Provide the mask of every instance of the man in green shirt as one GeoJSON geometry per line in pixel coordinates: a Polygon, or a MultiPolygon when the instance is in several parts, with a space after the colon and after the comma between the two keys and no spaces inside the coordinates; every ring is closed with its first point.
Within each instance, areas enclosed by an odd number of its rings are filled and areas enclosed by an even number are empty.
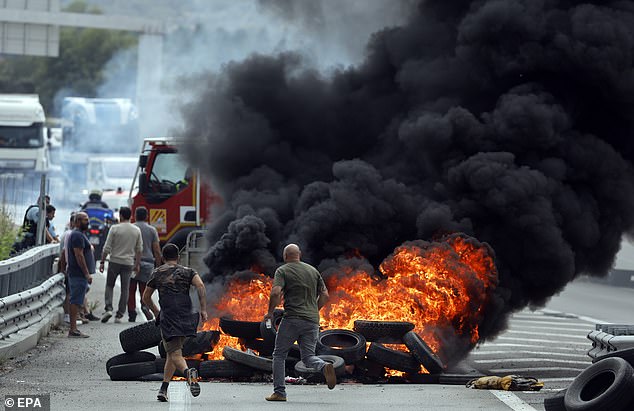
{"type": "Polygon", "coordinates": [[[315,348],[319,332],[319,309],[324,306],[329,297],[328,291],[318,270],[309,264],[300,261],[301,252],[297,244],[289,244],[284,248],[283,255],[285,264],[276,270],[268,308],[268,312],[265,316],[265,320],[271,320],[276,306],[280,305],[282,294],[284,298],[284,314],[277,333],[273,355],[273,371],[274,393],[264,399],[268,401],[286,401],[285,380],[285,361],[289,351],[295,341],[299,343],[301,358],[306,366],[318,370],[324,374],[329,389],[333,389],[336,384],[336,377],[333,365],[324,361],[315,355],[315,348]]]}

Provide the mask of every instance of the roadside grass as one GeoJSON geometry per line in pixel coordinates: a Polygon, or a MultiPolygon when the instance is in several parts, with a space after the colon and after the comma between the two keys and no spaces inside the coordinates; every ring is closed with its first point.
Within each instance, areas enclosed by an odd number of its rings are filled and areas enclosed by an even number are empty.
{"type": "Polygon", "coordinates": [[[0,260],[8,259],[13,245],[19,232],[19,227],[14,224],[12,216],[3,202],[0,206],[0,260]]]}

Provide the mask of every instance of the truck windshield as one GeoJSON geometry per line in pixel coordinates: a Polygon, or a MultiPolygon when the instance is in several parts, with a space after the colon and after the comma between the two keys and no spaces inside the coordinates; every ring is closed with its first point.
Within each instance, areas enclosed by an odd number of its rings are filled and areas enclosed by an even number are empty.
{"type": "Polygon", "coordinates": [[[43,146],[42,123],[35,123],[26,127],[0,125],[0,147],[7,148],[38,148],[43,146]]]}
{"type": "Polygon", "coordinates": [[[180,156],[174,152],[163,152],[157,154],[152,167],[151,180],[161,182],[177,183],[187,177],[186,176],[187,166],[183,162],[180,156]]]}

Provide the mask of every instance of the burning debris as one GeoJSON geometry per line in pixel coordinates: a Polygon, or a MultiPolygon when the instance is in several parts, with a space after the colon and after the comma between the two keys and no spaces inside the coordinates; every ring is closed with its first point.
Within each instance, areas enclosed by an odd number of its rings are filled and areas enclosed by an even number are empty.
{"type": "Polygon", "coordinates": [[[458,359],[473,345],[501,332],[510,313],[529,305],[540,306],[579,274],[604,275],[612,264],[623,234],[633,231],[634,179],[632,174],[634,115],[631,46],[634,42],[634,10],[628,2],[436,1],[419,1],[406,24],[376,32],[368,43],[365,61],[356,67],[334,68],[328,75],[308,66],[299,54],[286,52],[274,56],[254,55],[243,61],[231,63],[202,83],[200,97],[183,110],[187,126],[181,133],[189,142],[188,158],[208,175],[226,202],[208,231],[212,246],[205,260],[210,270],[207,279],[216,295],[213,305],[244,320],[260,318],[266,306],[268,276],[272,275],[284,243],[299,243],[306,260],[320,268],[338,302],[324,309],[324,327],[348,327],[355,319],[380,318],[412,321],[425,340],[442,356],[458,359]],[[239,277],[253,268],[264,273],[248,281],[239,277]],[[465,233],[436,242],[425,241],[451,233],[465,233]]]}

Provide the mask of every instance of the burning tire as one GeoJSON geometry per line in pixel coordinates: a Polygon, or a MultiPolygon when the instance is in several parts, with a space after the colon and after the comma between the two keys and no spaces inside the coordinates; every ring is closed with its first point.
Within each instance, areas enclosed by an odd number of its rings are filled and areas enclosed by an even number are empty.
{"type": "Polygon", "coordinates": [[[544,399],[544,405],[545,411],[567,411],[565,404],[565,395],[567,390],[565,389],[559,391],[553,395],[544,399]]]}
{"type": "MultiPolygon", "coordinates": [[[[166,359],[162,358],[156,358],[154,362],[155,366],[155,373],[163,373],[166,361],[166,359]]],[[[187,367],[190,368],[194,368],[198,370],[202,360],[190,359],[186,359],[187,367]]],[[[175,376],[184,377],[184,375],[177,369],[174,374],[175,376]]]]}
{"type": "Polygon", "coordinates": [[[366,339],[360,334],[349,330],[341,329],[331,329],[320,332],[316,347],[316,354],[321,355],[334,355],[343,358],[346,364],[353,364],[363,359],[366,353],[366,339]]]}
{"type": "Polygon", "coordinates": [[[354,323],[354,330],[364,336],[368,342],[398,343],[402,343],[402,338],[404,334],[414,329],[414,324],[409,322],[376,321],[360,320],[356,320],[354,323]]]}
{"type": "MultiPolygon", "coordinates": [[[[184,342],[182,352],[183,356],[190,356],[212,351],[215,346],[218,342],[220,337],[220,331],[203,331],[197,333],[196,336],[187,337],[184,342]]],[[[158,350],[161,358],[166,358],[166,351],[161,340],[158,344],[158,350]]]]}
{"type": "Polygon", "coordinates": [[[262,357],[226,346],[223,350],[223,355],[226,359],[252,368],[258,370],[269,373],[272,373],[273,361],[270,359],[262,357]]]}
{"type": "MultiPolygon", "coordinates": [[[[325,361],[330,363],[334,366],[336,375],[341,376],[345,374],[345,362],[343,358],[333,355],[318,355],[318,357],[325,361]]],[[[306,367],[302,360],[295,364],[295,371],[300,375],[307,378],[319,377],[323,380],[323,374],[319,370],[312,368],[306,367]]]]}
{"type": "Polygon", "coordinates": [[[141,362],[124,364],[111,366],[109,370],[109,374],[112,381],[127,381],[134,380],[145,375],[156,373],[155,369],[156,369],[154,361],[147,361],[145,362],[141,362]]]}
{"type": "Polygon", "coordinates": [[[120,342],[123,350],[128,353],[138,351],[156,346],[161,339],[160,328],[156,325],[154,321],[150,321],[121,331],[119,335],[120,342]]]}
{"type": "Polygon", "coordinates": [[[391,369],[411,373],[418,373],[421,367],[419,361],[409,353],[391,349],[379,343],[373,342],[370,346],[367,352],[367,358],[391,369]]]}
{"type": "Polygon", "coordinates": [[[116,355],[107,360],[106,365],[106,370],[109,376],[110,374],[110,367],[118,365],[141,362],[154,361],[157,357],[153,354],[148,352],[140,351],[141,352],[124,353],[116,355]]]}
{"type": "Polygon", "coordinates": [[[567,390],[565,397],[565,406],[568,411],[586,411],[607,410],[614,411],[629,410],[634,398],[634,370],[628,362],[621,358],[614,357],[602,360],[590,366],[575,378],[567,390]]]}
{"type": "Polygon", "coordinates": [[[224,360],[214,360],[210,361],[204,361],[200,363],[199,372],[200,377],[205,378],[248,378],[254,376],[254,370],[250,367],[232,361],[224,360]]]}
{"type": "Polygon", "coordinates": [[[627,361],[634,368],[634,348],[629,348],[627,349],[619,350],[603,355],[599,357],[593,358],[592,362],[595,363],[608,358],[618,357],[623,359],[627,361]]]}
{"type": "Polygon", "coordinates": [[[239,321],[227,318],[221,318],[219,324],[220,328],[224,333],[234,337],[243,338],[248,340],[252,339],[261,338],[260,327],[260,322],[243,321],[239,321]]]}
{"type": "Polygon", "coordinates": [[[430,374],[437,374],[443,372],[444,366],[440,359],[431,349],[418,334],[413,331],[408,331],[403,337],[403,341],[412,355],[421,363],[430,374]]]}

